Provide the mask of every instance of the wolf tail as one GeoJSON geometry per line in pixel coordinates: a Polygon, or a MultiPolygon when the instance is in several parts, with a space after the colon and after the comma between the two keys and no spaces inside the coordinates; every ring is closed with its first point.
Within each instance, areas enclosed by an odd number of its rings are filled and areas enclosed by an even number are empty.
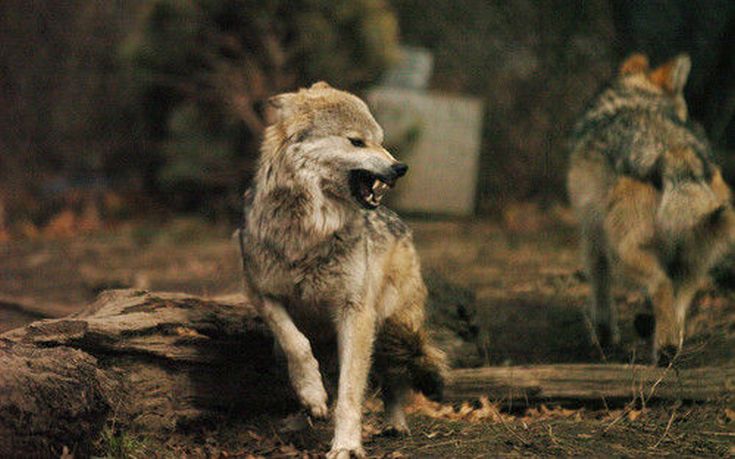
{"type": "Polygon", "coordinates": [[[657,213],[657,221],[661,229],[673,236],[678,236],[689,233],[694,230],[715,225],[721,220],[727,208],[727,203],[723,203],[715,194],[707,183],[692,181],[683,181],[669,188],[665,188],[657,213]]]}
{"type": "Polygon", "coordinates": [[[425,331],[421,329],[416,330],[408,325],[389,318],[382,326],[377,336],[374,354],[374,368],[376,373],[382,381],[405,381],[414,389],[422,393],[430,399],[437,401],[442,399],[444,387],[444,382],[447,371],[446,355],[431,343],[425,331]]]}

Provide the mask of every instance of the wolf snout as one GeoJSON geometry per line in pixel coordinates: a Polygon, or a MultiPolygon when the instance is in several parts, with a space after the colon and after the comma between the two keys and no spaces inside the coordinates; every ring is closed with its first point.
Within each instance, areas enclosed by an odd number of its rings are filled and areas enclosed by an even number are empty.
{"type": "Polygon", "coordinates": [[[395,175],[396,178],[399,178],[403,176],[407,173],[408,169],[408,165],[404,163],[400,163],[393,164],[391,167],[392,171],[395,175]]]}

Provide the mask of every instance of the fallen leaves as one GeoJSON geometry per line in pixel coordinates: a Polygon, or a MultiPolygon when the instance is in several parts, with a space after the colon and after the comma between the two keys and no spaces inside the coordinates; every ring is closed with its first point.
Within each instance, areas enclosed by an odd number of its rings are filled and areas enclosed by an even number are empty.
{"type": "Polygon", "coordinates": [[[409,414],[417,414],[437,419],[460,420],[471,422],[489,421],[498,422],[508,421],[513,419],[512,415],[505,414],[500,412],[498,405],[492,403],[484,396],[479,399],[477,404],[472,404],[468,402],[463,402],[457,409],[452,405],[435,402],[428,399],[419,393],[405,411],[409,414]]]}
{"type": "Polygon", "coordinates": [[[537,407],[531,407],[526,410],[524,415],[521,419],[525,422],[553,419],[565,418],[567,419],[571,418],[577,421],[581,421],[584,409],[566,409],[558,406],[549,408],[544,404],[542,404],[537,407]]]}
{"type": "Polygon", "coordinates": [[[417,414],[437,419],[458,420],[473,422],[489,421],[494,422],[508,422],[519,420],[524,423],[554,419],[572,419],[578,421],[582,421],[584,409],[569,409],[558,406],[550,407],[544,404],[526,409],[523,415],[519,417],[501,411],[498,404],[490,402],[488,398],[483,396],[476,403],[464,402],[457,407],[450,404],[445,404],[434,402],[419,394],[415,396],[414,400],[406,409],[407,414],[417,414]]]}

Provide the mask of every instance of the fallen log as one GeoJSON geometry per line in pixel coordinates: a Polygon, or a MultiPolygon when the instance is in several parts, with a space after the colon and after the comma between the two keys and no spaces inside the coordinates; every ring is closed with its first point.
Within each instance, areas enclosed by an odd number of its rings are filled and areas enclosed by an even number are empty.
{"type": "Polygon", "coordinates": [[[297,407],[288,385],[284,370],[274,358],[272,338],[251,307],[240,297],[211,300],[180,294],[122,290],[103,292],[96,301],[78,313],[59,319],[41,320],[0,335],[0,457],[58,457],[65,445],[78,457],[85,457],[106,421],[159,435],[231,416],[245,418],[265,412],[284,413],[297,407]]]}
{"type": "Polygon", "coordinates": [[[445,390],[445,398],[452,401],[470,400],[485,396],[506,406],[523,406],[543,402],[564,403],[568,402],[576,404],[589,403],[604,405],[618,405],[637,400],[644,403],[655,400],[705,401],[716,399],[735,391],[735,367],[721,367],[682,369],[620,364],[557,364],[551,365],[459,369],[451,371],[450,380],[445,390]]]}
{"type": "MultiPolygon", "coordinates": [[[[95,302],[77,313],[63,318],[40,320],[0,335],[0,457],[58,457],[65,446],[79,458],[89,455],[104,426],[111,424],[157,436],[235,418],[242,419],[265,413],[280,415],[299,408],[288,383],[285,366],[274,356],[272,336],[242,296],[208,299],[181,294],[123,290],[104,291],[95,302]]],[[[452,370],[446,389],[448,400],[472,400],[484,395],[492,399],[526,403],[572,399],[585,402],[606,399],[608,403],[631,401],[640,391],[647,395],[654,384],[653,398],[680,398],[686,400],[705,400],[733,390],[735,370],[731,368],[682,370],[678,372],[622,365],[547,365],[535,367],[480,368],[452,370]]]]}

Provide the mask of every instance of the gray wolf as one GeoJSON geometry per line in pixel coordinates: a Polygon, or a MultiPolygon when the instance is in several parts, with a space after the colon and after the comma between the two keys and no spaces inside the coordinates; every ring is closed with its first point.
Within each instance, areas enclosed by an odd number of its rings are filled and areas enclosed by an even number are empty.
{"type": "Polygon", "coordinates": [[[339,367],[334,436],[328,458],[364,457],[361,441],[361,410],[372,360],[375,377],[381,385],[388,425],[400,433],[408,431],[403,408],[412,387],[436,398],[441,394],[444,354],[431,345],[423,327],[427,291],[420,273],[420,265],[409,228],[391,211],[380,204],[384,195],[408,169],[381,146],[384,133],[361,99],[322,82],[296,92],[282,94],[269,99],[270,123],[265,132],[254,185],[246,195],[245,218],[240,234],[244,261],[246,292],[275,336],[287,362],[291,383],[301,403],[316,418],[328,417],[327,396],[314,349],[336,350],[339,367]]]}
{"type": "Polygon", "coordinates": [[[611,297],[611,271],[614,266],[624,275],[644,288],[653,307],[655,322],[653,341],[654,361],[667,366],[683,345],[687,311],[695,294],[705,280],[709,269],[735,241],[735,222],[730,191],[712,157],[710,147],[702,129],[688,119],[688,112],[683,92],[691,66],[689,56],[681,55],[656,68],[650,68],[647,56],[635,53],[623,62],[616,77],[595,97],[573,130],[567,186],[570,199],[580,221],[583,250],[593,293],[589,314],[597,337],[603,347],[620,341],[617,320],[611,297]]]}

